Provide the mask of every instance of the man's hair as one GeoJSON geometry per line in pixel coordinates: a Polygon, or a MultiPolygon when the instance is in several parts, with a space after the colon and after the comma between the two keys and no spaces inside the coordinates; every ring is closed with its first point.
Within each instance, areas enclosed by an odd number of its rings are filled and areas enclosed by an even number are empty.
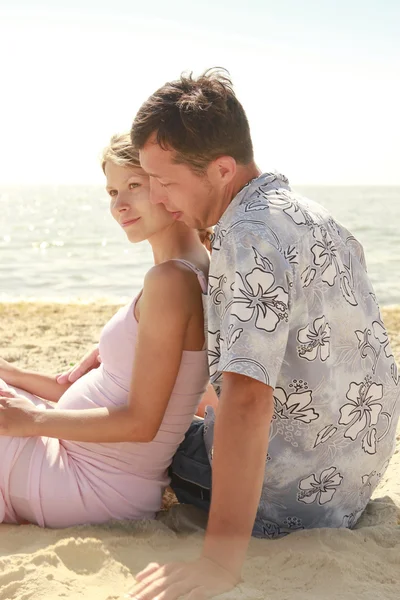
{"type": "Polygon", "coordinates": [[[248,121],[244,109],[236,97],[228,71],[218,68],[208,70],[196,79],[192,73],[182,74],[179,80],[167,83],[155,92],[140,108],[133,123],[131,134],[132,144],[139,149],[143,147],[151,135],[155,134],[157,143],[164,149],[171,149],[175,151],[174,162],[189,165],[194,171],[203,172],[210,162],[221,156],[231,156],[240,164],[249,164],[253,159],[253,150],[248,121]]]}

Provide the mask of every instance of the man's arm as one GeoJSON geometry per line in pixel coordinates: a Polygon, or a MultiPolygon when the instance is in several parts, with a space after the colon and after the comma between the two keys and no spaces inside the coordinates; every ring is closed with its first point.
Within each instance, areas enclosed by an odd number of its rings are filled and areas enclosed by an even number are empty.
{"type": "Polygon", "coordinates": [[[260,498],[265,469],[270,425],[273,413],[273,391],[271,387],[246,376],[225,372],[223,376],[222,392],[219,401],[214,432],[213,477],[212,501],[202,557],[191,563],[178,563],[162,566],[154,562],[136,576],[136,583],[125,596],[142,600],[152,600],[164,598],[176,600],[187,592],[189,598],[207,598],[228,591],[239,581],[260,498]]]}
{"type": "Polygon", "coordinates": [[[215,425],[214,436],[212,499],[203,555],[232,573],[236,576],[240,576],[258,507],[264,477],[270,426],[274,409],[272,388],[256,380],[233,373],[224,373],[222,388],[215,425]]]}
{"type": "Polygon", "coordinates": [[[97,344],[94,349],[86,353],[79,362],[72,367],[68,370],[56,376],[57,383],[61,385],[69,383],[73,383],[94,368],[98,368],[101,362],[101,358],[99,352],[99,347],[97,344]]]}

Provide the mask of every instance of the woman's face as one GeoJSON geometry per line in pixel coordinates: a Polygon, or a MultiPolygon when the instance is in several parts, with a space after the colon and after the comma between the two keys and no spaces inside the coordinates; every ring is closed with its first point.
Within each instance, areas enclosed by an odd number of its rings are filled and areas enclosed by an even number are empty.
{"type": "Polygon", "coordinates": [[[168,213],[163,204],[153,205],[149,200],[149,178],[142,169],[134,167],[123,167],[107,161],[105,165],[105,171],[107,182],[106,189],[110,197],[110,206],[111,214],[124,230],[129,240],[134,243],[146,240],[169,225],[173,223],[173,217],[168,213]]]}

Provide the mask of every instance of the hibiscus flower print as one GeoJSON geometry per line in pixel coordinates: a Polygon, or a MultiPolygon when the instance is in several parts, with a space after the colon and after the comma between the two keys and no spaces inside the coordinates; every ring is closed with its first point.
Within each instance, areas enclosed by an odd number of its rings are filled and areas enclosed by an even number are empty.
{"type": "Polygon", "coordinates": [[[297,499],[303,503],[310,504],[317,501],[319,505],[323,505],[331,501],[338,487],[344,479],[334,466],[333,466],[321,472],[320,476],[313,474],[301,480],[298,485],[300,491],[298,492],[297,499]]]}
{"type": "Polygon", "coordinates": [[[321,267],[322,275],[322,280],[330,286],[333,286],[338,273],[341,271],[337,254],[337,250],[332,239],[324,228],[320,227],[315,229],[313,233],[317,243],[312,246],[311,251],[313,253],[314,257],[313,261],[315,265],[321,267]]]}
{"type": "Polygon", "coordinates": [[[316,273],[316,269],[308,265],[301,274],[301,277],[302,285],[304,288],[309,286],[311,284],[315,277],[316,273]]]}
{"type": "Polygon", "coordinates": [[[240,337],[243,332],[243,328],[237,328],[235,329],[233,325],[230,325],[228,329],[227,347],[229,351],[233,347],[236,342],[240,337]]]}
{"type": "Polygon", "coordinates": [[[299,392],[294,392],[288,395],[286,395],[284,388],[276,387],[274,391],[275,413],[276,418],[285,419],[283,420],[293,419],[307,424],[319,418],[319,414],[310,406],[312,402],[312,394],[311,390],[307,390],[299,392]]]}
{"type": "MultiPolygon", "coordinates": [[[[301,518],[289,516],[283,520],[283,524],[278,524],[272,521],[267,520],[263,519],[260,522],[263,532],[263,537],[270,539],[277,539],[286,536],[295,531],[302,530],[304,529],[301,518]]],[[[255,523],[258,525],[258,522],[255,523]]]]}
{"type": "Polygon", "coordinates": [[[290,245],[292,246],[288,246],[283,252],[283,255],[289,263],[294,264],[298,264],[298,250],[294,245],[290,245]]]}
{"type": "Polygon", "coordinates": [[[375,339],[380,343],[381,347],[384,351],[385,356],[389,359],[394,359],[393,355],[391,351],[390,345],[387,332],[383,324],[378,321],[374,321],[372,325],[375,339]]]}
{"type": "Polygon", "coordinates": [[[313,325],[308,325],[304,328],[299,330],[297,335],[297,339],[300,344],[298,351],[299,357],[313,362],[318,356],[321,361],[326,361],[330,354],[330,337],[331,329],[324,316],[314,319],[313,325]]]}
{"type": "Polygon", "coordinates": [[[383,396],[383,385],[372,382],[370,378],[366,377],[364,381],[360,383],[351,382],[349,389],[346,396],[350,402],[341,407],[340,414],[339,424],[345,425],[349,425],[344,434],[345,437],[354,441],[363,431],[367,430],[363,438],[362,445],[365,452],[373,455],[376,451],[376,428],[374,427],[378,422],[379,416],[382,410],[382,405],[379,401],[383,396]]]}
{"type": "Polygon", "coordinates": [[[372,361],[372,372],[375,373],[380,353],[380,351],[377,351],[370,341],[371,331],[368,327],[363,330],[356,330],[355,334],[358,340],[358,348],[360,351],[361,358],[365,359],[368,357],[368,353],[370,353],[370,357],[372,361]]]}
{"type": "Polygon", "coordinates": [[[213,252],[219,251],[221,248],[222,243],[227,233],[225,229],[222,229],[217,225],[214,230],[210,237],[211,247],[213,252]]]}
{"type": "Polygon", "coordinates": [[[214,332],[208,331],[208,357],[210,376],[211,381],[217,373],[221,354],[220,346],[221,342],[220,331],[214,332]]]}
{"type": "Polygon", "coordinates": [[[233,300],[229,305],[232,314],[236,316],[241,322],[247,322],[251,320],[255,317],[255,323],[257,328],[269,332],[275,331],[280,321],[288,322],[288,293],[283,287],[275,286],[275,279],[272,273],[266,272],[259,268],[255,268],[247,275],[243,278],[240,273],[236,273],[236,277],[234,287],[234,296],[233,300]]]}
{"type": "MultiPolygon", "coordinates": [[[[298,203],[296,199],[291,194],[291,193],[281,188],[279,191],[274,190],[266,192],[265,195],[269,204],[283,209],[284,213],[288,215],[297,225],[310,224],[311,220],[309,216],[298,203]]],[[[261,185],[260,189],[262,189],[261,185]]]]}
{"type": "Polygon", "coordinates": [[[364,510],[364,508],[356,508],[356,510],[347,515],[346,514],[343,518],[341,527],[351,529],[353,529],[357,523],[364,510]]]}
{"type": "Polygon", "coordinates": [[[208,279],[208,294],[210,301],[212,301],[214,305],[219,306],[223,305],[225,301],[225,296],[224,289],[226,282],[227,284],[227,279],[225,275],[221,275],[220,277],[217,277],[210,275],[208,279]]]}
{"type": "Polygon", "coordinates": [[[268,270],[272,272],[274,269],[272,262],[266,257],[260,254],[260,253],[255,247],[251,247],[254,253],[254,259],[257,266],[264,270],[268,270]]]}
{"type": "Polygon", "coordinates": [[[352,276],[351,268],[344,265],[344,271],[340,273],[340,288],[343,296],[350,305],[354,306],[358,305],[355,295],[352,276]]]}
{"type": "Polygon", "coordinates": [[[245,212],[248,212],[264,210],[268,209],[268,205],[265,200],[265,197],[258,193],[257,191],[253,199],[246,202],[245,205],[245,212]]]}

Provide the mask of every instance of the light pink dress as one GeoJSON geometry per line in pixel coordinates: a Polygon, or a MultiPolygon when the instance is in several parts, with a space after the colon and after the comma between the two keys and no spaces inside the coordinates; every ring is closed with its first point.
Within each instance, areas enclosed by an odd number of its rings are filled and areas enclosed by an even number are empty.
{"type": "MultiPolygon", "coordinates": [[[[132,519],[153,518],[161,506],[163,492],[169,482],[167,469],[192,420],[209,380],[206,350],[198,351],[184,351],[175,385],[159,431],[151,443],[84,443],[67,441],[44,437],[28,438],[15,438],[0,436],[0,522],[15,523],[26,520],[44,527],[64,527],[86,523],[101,523],[113,519],[132,519]]],[[[64,393],[55,409],[83,409],[99,407],[118,407],[127,403],[133,365],[138,324],[134,316],[135,297],[133,302],[119,310],[103,329],[100,340],[101,366],[82,377],[64,393]]],[[[204,274],[189,263],[184,263],[197,273],[202,288],[204,301],[207,286],[204,274]]],[[[36,397],[15,388],[11,388],[28,397],[45,411],[47,407],[36,397]]],[[[0,389],[6,387],[0,379],[0,389]]]]}

